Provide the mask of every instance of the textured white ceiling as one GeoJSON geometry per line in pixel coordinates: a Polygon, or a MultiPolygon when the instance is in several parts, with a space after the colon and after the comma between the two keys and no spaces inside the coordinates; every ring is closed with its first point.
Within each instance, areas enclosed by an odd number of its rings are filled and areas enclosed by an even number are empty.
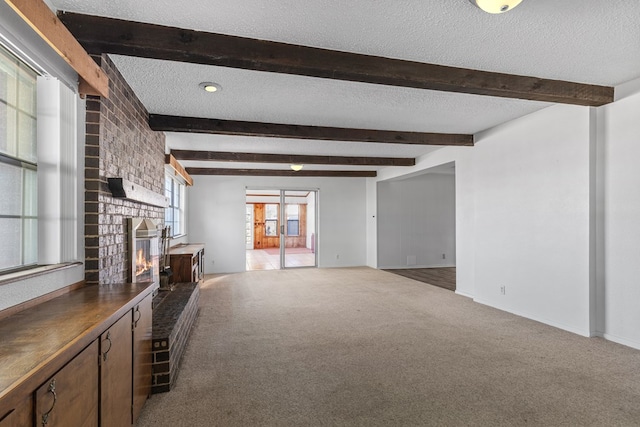
{"type": "Polygon", "coordinates": [[[545,103],[441,92],[298,76],[119,56],[112,56],[114,62],[142,101],[152,113],[264,122],[412,131],[456,133],[473,133],[550,105],[545,103]],[[200,89],[199,82],[212,81],[222,85],[222,91],[211,94],[200,89]]]}
{"type": "Polygon", "coordinates": [[[426,62],[598,84],[616,85],[639,76],[640,66],[640,3],[636,0],[524,0],[520,6],[506,14],[492,15],[482,12],[465,0],[400,0],[390,1],[352,0],[348,1],[328,0],[193,0],[186,2],[171,0],[52,0],[59,9],[262,39],[426,62]]]}
{"type": "MultiPolygon", "coordinates": [[[[241,36],[453,66],[612,86],[640,77],[640,0],[524,0],[520,6],[507,14],[493,15],[484,13],[465,0],[330,1],[268,0],[193,0],[187,3],[165,0],[52,0],[58,9],[241,36]]],[[[543,108],[549,104],[310,78],[162,61],[114,56],[114,61],[150,113],[281,123],[420,131],[474,133],[543,108]],[[215,81],[224,87],[220,93],[209,96],[196,87],[202,81],[215,81]]],[[[168,136],[168,146],[177,148],[305,154],[344,155],[418,155],[434,148],[396,145],[281,140],[176,134],[168,136]]]]}

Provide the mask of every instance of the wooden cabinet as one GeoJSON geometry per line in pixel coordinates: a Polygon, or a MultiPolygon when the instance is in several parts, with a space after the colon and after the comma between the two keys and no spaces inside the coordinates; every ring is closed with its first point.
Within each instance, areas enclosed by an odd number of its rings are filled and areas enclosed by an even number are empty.
{"type": "Polygon", "coordinates": [[[172,280],[177,283],[186,282],[198,282],[204,278],[204,244],[180,244],[169,249],[171,271],[173,272],[172,280]]]}
{"type": "Polygon", "coordinates": [[[136,421],[145,403],[151,392],[152,364],[152,296],[150,294],[134,308],[133,315],[134,316],[133,329],[133,421],[136,421]]]}
{"type": "Polygon", "coordinates": [[[134,424],[150,392],[151,382],[151,366],[152,284],[127,284],[84,287],[0,320],[0,334],[2,341],[0,352],[0,427],[50,426],[83,426],[122,427],[134,424]]]}
{"type": "Polygon", "coordinates": [[[76,356],[66,365],[45,382],[35,393],[35,407],[36,425],[41,426],[53,427],[84,426],[89,427],[98,425],[98,362],[97,358],[99,342],[95,341],[76,356]]]}

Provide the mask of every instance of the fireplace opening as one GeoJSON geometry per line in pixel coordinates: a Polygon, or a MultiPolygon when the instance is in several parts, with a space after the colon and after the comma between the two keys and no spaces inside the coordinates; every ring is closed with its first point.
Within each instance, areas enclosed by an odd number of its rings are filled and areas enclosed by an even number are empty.
{"type": "Polygon", "coordinates": [[[134,282],[153,281],[153,262],[151,258],[151,253],[150,249],[151,243],[150,239],[141,240],[136,239],[136,250],[135,273],[135,278],[134,282]]]}
{"type": "Polygon", "coordinates": [[[133,218],[129,220],[130,258],[129,266],[131,283],[153,282],[154,286],[154,294],[160,286],[159,271],[159,257],[160,253],[159,242],[159,236],[160,234],[158,226],[153,220],[147,219],[133,218]]]}

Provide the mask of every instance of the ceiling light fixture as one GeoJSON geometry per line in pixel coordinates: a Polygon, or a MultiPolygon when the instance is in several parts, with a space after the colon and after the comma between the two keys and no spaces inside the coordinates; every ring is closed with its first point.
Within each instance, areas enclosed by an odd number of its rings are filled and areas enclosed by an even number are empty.
{"type": "Polygon", "coordinates": [[[303,169],[303,165],[301,164],[291,164],[290,166],[293,171],[299,171],[303,169]]]}
{"type": "Polygon", "coordinates": [[[510,10],[514,8],[520,4],[522,0],[468,0],[473,4],[488,13],[497,14],[505,12],[510,10]]]}
{"type": "Polygon", "coordinates": [[[205,91],[211,93],[216,92],[221,90],[222,88],[219,84],[210,82],[203,82],[199,84],[199,87],[203,89],[205,91]]]}

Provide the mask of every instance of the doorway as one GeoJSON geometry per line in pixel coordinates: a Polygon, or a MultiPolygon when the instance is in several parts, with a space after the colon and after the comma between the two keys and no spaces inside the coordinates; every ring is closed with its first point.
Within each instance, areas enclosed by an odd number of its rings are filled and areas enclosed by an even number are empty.
{"type": "Polygon", "coordinates": [[[317,208],[318,190],[295,190],[277,189],[272,190],[258,189],[246,189],[245,231],[246,265],[247,270],[263,270],[308,267],[317,267],[317,208]]]}
{"type": "Polygon", "coordinates": [[[451,162],[435,167],[416,175],[377,182],[377,193],[378,268],[393,272],[420,281],[455,291],[456,287],[456,215],[455,164],[451,162]]]}

